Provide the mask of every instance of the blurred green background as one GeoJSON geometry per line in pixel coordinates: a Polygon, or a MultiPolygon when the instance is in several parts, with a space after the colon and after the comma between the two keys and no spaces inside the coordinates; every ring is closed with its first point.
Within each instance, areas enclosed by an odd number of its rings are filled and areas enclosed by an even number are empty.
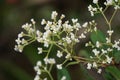
{"type": "MultiPolygon", "coordinates": [[[[77,18],[79,19],[79,21],[81,24],[86,21],[91,21],[89,20],[95,19],[98,23],[98,28],[102,29],[104,31],[107,29],[105,23],[103,19],[100,15],[93,17],[95,18],[90,17],[90,13],[87,10],[87,6],[93,1],[91,0],[47,0],[0,0],[0,80],[33,80],[35,73],[33,68],[36,63],[37,60],[41,58],[41,57],[37,55],[37,51],[35,45],[37,44],[35,43],[34,43],[24,49],[23,53],[19,53],[14,51],[15,39],[17,38],[17,34],[21,32],[21,26],[27,22],[30,22],[30,18],[34,18],[37,24],[37,29],[38,27],[39,29],[42,18],[49,19],[50,19],[50,16],[51,12],[56,10],[59,14],[63,14],[62,13],[66,15],[66,19],[77,18]]],[[[68,70],[72,78],[72,80],[104,80],[103,73],[102,75],[96,74],[96,70],[90,71],[85,70],[85,66],[81,65],[75,65],[68,68],[68,70]]],[[[116,16],[113,22],[114,25],[113,29],[117,31],[116,32],[114,38],[116,39],[120,38],[120,36],[118,35],[120,32],[120,12],[117,12],[116,16]]],[[[81,45],[80,47],[81,43],[87,42],[89,40],[89,36],[88,38],[80,43],[76,48],[78,51],[82,48],[81,45]]],[[[114,10],[110,8],[106,13],[108,18],[112,14],[112,10],[114,10]]],[[[111,73],[106,80],[113,80],[111,73]]],[[[100,0],[102,4],[102,2],[105,0],[100,0]]],[[[116,66],[119,67],[119,64],[116,66]]]]}

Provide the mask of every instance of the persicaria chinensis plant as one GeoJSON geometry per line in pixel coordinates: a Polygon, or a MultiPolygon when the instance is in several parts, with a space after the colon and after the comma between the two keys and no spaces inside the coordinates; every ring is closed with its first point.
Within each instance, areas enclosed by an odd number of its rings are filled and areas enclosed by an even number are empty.
{"type": "MultiPolygon", "coordinates": [[[[50,21],[43,19],[42,18],[41,25],[45,29],[41,31],[37,29],[36,30],[35,24],[36,26],[36,22],[32,18],[30,24],[28,23],[24,24],[22,27],[24,30],[24,32],[21,32],[16,40],[17,44],[14,49],[19,52],[22,52],[25,46],[26,46],[33,42],[37,42],[43,45],[43,47],[41,46],[38,47],[38,56],[45,55],[43,60],[39,60],[34,68],[35,72],[36,70],[36,75],[34,79],[35,80],[54,80],[52,75],[51,72],[53,69],[53,67],[55,67],[59,70],[61,70],[68,65],[73,63],[74,64],[78,64],[82,63],[85,64],[87,69],[95,68],[99,74],[102,72],[102,67],[106,67],[112,64],[114,64],[118,62],[118,61],[115,56],[116,54],[114,53],[120,51],[120,39],[118,40],[113,40],[112,38],[114,31],[111,24],[114,17],[118,9],[119,11],[120,7],[120,1],[118,0],[106,0],[104,3],[105,7],[104,8],[99,5],[99,0],[93,0],[93,5],[90,5],[89,4],[88,9],[92,17],[97,14],[101,14],[103,17],[105,21],[107,26],[104,26],[108,28],[106,32],[107,35],[104,35],[103,32],[96,27],[97,25],[96,21],[94,20],[80,24],[78,21],[78,19],[64,20],[65,16],[63,13],[60,17],[58,17],[58,13],[55,11],[52,12],[50,21]],[[88,42],[84,44],[84,47],[90,48],[89,49],[91,55],[88,57],[84,57],[77,54],[75,50],[75,45],[78,44],[87,37],[86,34],[90,34],[91,37],[89,42],[88,40],[88,42]],[[106,10],[110,7],[113,7],[114,10],[112,14],[110,19],[107,18],[105,14],[106,10]],[[79,33],[81,29],[84,30],[82,33],[79,33]],[[46,77],[41,76],[46,73],[46,77]],[[52,57],[50,56],[51,54],[56,56],[52,57]],[[56,47],[56,50],[53,48],[56,47]],[[54,50],[54,54],[53,51],[54,50]]],[[[68,80],[66,76],[63,75],[60,79],[61,80],[68,80]]]]}

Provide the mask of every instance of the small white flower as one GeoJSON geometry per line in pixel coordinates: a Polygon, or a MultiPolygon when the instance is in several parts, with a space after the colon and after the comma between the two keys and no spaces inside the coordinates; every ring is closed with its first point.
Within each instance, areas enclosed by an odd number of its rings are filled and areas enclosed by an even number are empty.
{"type": "Polygon", "coordinates": [[[114,41],[114,45],[113,43],[112,47],[117,49],[119,52],[120,48],[120,45],[119,47],[120,41],[120,40],[118,41],[114,41]]]}
{"type": "Polygon", "coordinates": [[[49,58],[44,58],[44,60],[45,64],[49,64],[47,63],[51,64],[55,64],[56,62],[54,58],[51,58],[47,59],[49,58]]]}
{"type": "Polygon", "coordinates": [[[18,38],[19,38],[23,37],[24,33],[22,32],[18,34],[18,38]]]}
{"type": "Polygon", "coordinates": [[[112,41],[108,38],[106,38],[106,43],[110,43],[112,41]]]}
{"type": "Polygon", "coordinates": [[[66,21],[62,26],[63,26],[63,30],[69,32],[73,31],[73,27],[74,28],[72,25],[68,24],[69,22],[70,21],[66,21]]]}
{"type": "Polygon", "coordinates": [[[90,56],[91,59],[93,59],[93,56],[90,56]]]}
{"type": "Polygon", "coordinates": [[[114,48],[118,48],[119,41],[118,43],[118,41],[114,41],[115,43],[111,46],[114,48]]]}
{"type": "Polygon", "coordinates": [[[70,44],[72,42],[70,38],[67,36],[65,39],[68,44],[70,44]]]}
{"type": "Polygon", "coordinates": [[[92,44],[90,40],[89,42],[85,44],[86,47],[89,46],[93,45],[92,44]]]}
{"type": "Polygon", "coordinates": [[[62,22],[62,20],[58,20],[58,27],[61,28],[62,22]]]}
{"type": "Polygon", "coordinates": [[[71,57],[71,54],[70,53],[66,55],[65,58],[67,59],[71,57]]]}
{"type": "Polygon", "coordinates": [[[36,33],[38,37],[41,37],[42,35],[42,31],[41,33],[38,29],[36,32],[36,33]]]}
{"type": "Polygon", "coordinates": [[[92,65],[93,64],[89,63],[87,65],[87,69],[91,69],[92,65]]]}
{"type": "Polygon", "coordinates": [[[58,49],[57,53],[57,57],[61,58],[63,56],[62,51],[61,53],[58,49]]]}
{"type": "Polygon", "coordinates": [[[18,47],[19,46],[15,45],[14,50],[17,51],[18,51],[18,47]]]}
{"type": "Polygon", "coordinates": [[[45,41],[44,43],[44,47],[49,47],[49,43],[45,41]]]}
{"type": "Polygon", "coordinates": [[[28,34],[32,34],[35,30],[33,28],[29,28],[28,32],[30,33],[28,34]]]}
{"type": "Polygon", "coordinates": [[[48,58],[45,57],[44,60],[45,64],[48,64],[48,58]]]}
{"type": "Polygon", "coordinates": [[[24,37],[21,42],[23,44],[27,44],[28,43],[26,39],[25,41],[24,37]]]}
{"type": "Polygon", "coordinates": [[[119,5],[115,5],[114,9],[117,9],[115,10],[120,9],[120,6],[119,5]]]}
{"type": "Polygon", "coordinates": [[[88,47],[89,45],[89,43],[86,43],[85,46],[88,47]]]}
{"type": "Polygon", "coordinates": [[[42,25],[46,24],[46,23],[45,19],[42,19],[41,24],[42,25]]]}
{"type": "Polygon", "coordinates": [[[112,5],[113,4],[113,0],[105,0],[107,1],[103,3],[107,6],[108,5],[112,5]]]}
{"type": "Polygon", "coordinates": [[[95,67],[97,67],[97,63],[95,62],[93,62],[93,67],[97,68],[95,67]]]}
{"type": "Polygon", "coordinates": [[[82,33],[79,37],[80,39],[85,38],[86,38],[85,34],[82,33]]]}
{"type": "Polygon", "coordinates": [[[76,25],[76,30],[79,30],[80,27],[81,29],[81,27],[80,23],[76,23],[75,27],[76,25]]]}
{"type": "Polygon", "coordinates": [[[39,75],[36,75],[34,79],[35,80],[40,80],[40,79],[39,75]]]}
{"type": "Polygon", "coordinates": [[[15,46],[14,50],[20,52],[24,51],[23,50],[23,46],[21,45],[15,45],[15,46]]]}
{"type": "Polygon", "coordinates": [[[101,45],[99,41],[96,42],[96,46],[98,49],[101,45]]]}
{"type": "Polygon", "coordinates": [[[103,69],[98,69],[97,73],[101,74],[102,70],[103,69]]]}
{"type": "Polygon", "coordinates": [[[69,45],[72,41],[69,37],[66,37],[66,40],[69,45]]]}
{"type": "Polygon", "coordinates": [[[38,76],[39,75],[41,74],[41,70],[39,68],[37,71],[38,76]]]}
{"type": "Polygon", "coordinates": [[[102,61],[103,65],[104,64],[108,63],[106,61],[102,61]]]}
{"type": "Polygon", "coordinates": [[[75,23],[79,20],[77,19],[72,19],[72,22],[75,23]]]}
{"type": "Polygon", "coordinates": [[[38,54],[41,54],[43,51],[43,49],[38,47],[38,54]]]}
{"type": "Polygon", "coordinates": [[[62,64],[58,64],[57,67],[57,69],[62,69],[62,64]]]}
{"type": "Polygon", "coordinates": [[[47,78],[42,79],[45,80],[47,80],[47,78]]]}
{"type": "Polygon", "coordinates": [[[60,79],[62,80],[66,80],[66,76],[64,76],[60,79]]]}
{"type": "Polygon", "coordinates": [[[85,22],[82,26],[85,28],[86,27],[88,27],[88,22],[85,22]]]}
{"type": "Polygon", "coordinates": [[[97,31],[97,27],[94,27],[94,31],[96,32],[97,31]]]}
{"type": "Polygon", "coordinates": [[[36,72],[39,70],[39,66],[35,66],[34,69],[36,72]]]}
{"type": "Polygon", "coordinates": [[[96,4],[98,3],[98,0],[93,0],[93,3],[96,4]]]}
{"type": "Polygon", "coordinates": [[[74,40],[75,40],[75,34],[74,33],[70,33],[71,39],[74,40]]]}
{"type": "Polygon", "coordinates": [[[41,61],[37,61],[37,66],[42,66],[42,65],[41,61]]]}
{"type": "Polygon", "coordinates": [[[21,26],[23,27],[21,28],[25,29],[29,27],[28,23],[27,23],[21,26]]]}
{"type": "Polygon", "coordinates": [[[88,11],[90,11],[91,16],[94,16],[94,13],[97,12],[97,8],[95,8],[91,5],[88,6],[88,11]]]}
{"type": "Polygon", "coordinates": [[[31,21],[34,25],[35,23],[34,19],[31,19],[31,21]]]}
{"type": "Polygon", "coordinates": [[[108,56],[107,54],[106,57],[107,58],[106,61],[110,64],[111,63],[113,58],[108,56]]]}
{"type": "Polygon", "coordinates": [[[48,61],[49,64],[55,64],[56,62],[54,58],[49,58],[48,61]]]}
{"type": "Polygon", "coordinates": [[[103,54],[107,53],[107,50],[101,49],[103,50],[101,50],[103,54]]]}
{"type": "Polygon", "coordinates": [[[110,52],[114,50],[110,48],[108,48],[108,49],[106,50],[110,52]]]}
{"type": "Polygon", "coordinates": [[[112,30],[108,30],[107,32],[109,35],[110,37],[112,35],[114,31],[112,30]]]}
{"type": "Polygon", "coordinates": [[[95,55],[96,56],[101,52],[96,49],[93,49],[92,51],[95,55]]]}
{"type": "Polygon", "coordinates": [[[19,46],[20,43],[21,45],[22,40],[21,42],[20,38],[19,38],[15,40],[19,46]]]}
{"type": "Polygon", "coordinates": [[[51,19],[56,19],[56,16],[59,14],[55,11],[53,11],[51,15],[51,19]]]}
{"type": "Polygon", "coordinates": [[[62,19],[66,17],[65,16],[63,13],[60,18],[62,19]]]}

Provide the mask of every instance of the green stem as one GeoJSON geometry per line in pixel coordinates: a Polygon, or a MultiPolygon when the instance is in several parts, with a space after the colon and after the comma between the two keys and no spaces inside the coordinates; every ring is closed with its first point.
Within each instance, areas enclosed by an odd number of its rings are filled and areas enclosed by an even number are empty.
{"type": "Polygon", "coordinates": [[[69,60],[67,59],[61,64],[63,65],[69,60]]]}
{"type": "Polygon", "coordinates": [[[25,47],[27,45],[31,44],[33,42],[37,40],[35,39],[32,40],[22,46],[25,47]]]}
{"type": "Polygon", "coordinates": [[[103,12],[105,12],[107,10],[109,6],[106,6],[103,12]]]}
{"type": "Polygon", "coordinates": [[[109,22],[103,11],[101,10],[98,4],[96,4],[99,10],[103,16],[105,20],[108,25],[110,30],[111,30],[111,27],[109,22]]]}
{"type": "Polygon", "coordinates": [[[48,74],[50,78],[50,80],[54,80],[52,76],[49,71],[46,71],[48,74]]]}
{"type": "Polygon", "coordinates": [[[51,44],[51,45],[46,56],[47,57],[48,57],[53,46],[53,44],[51,44]]]}
{"type": "Polygon", "coordinates": [[[79,62],[94,62],[95,60],[85,58],[77,56],[73,56],[73,57],[75,60],[79,60],[79,62]]]}
{"type": "Polygon", "coordinates": [[[61,49],[65,52],[69,54],[69,52],[65,49],[58,45],[59,44],[54,43],[54,45],[55,45],[61,49]]]}
{"type": "Polygon", "coordinates": [[[112,21],[117,11],[117,9],[116,9],[113,14],[111,18],[110,19],[109,23],[111,24],[112,21]]]}
{"type": "Polygon", "coordinates": [[[51,64],[49,70],[49,72],[52,70],[53,64],[51,64]]]}

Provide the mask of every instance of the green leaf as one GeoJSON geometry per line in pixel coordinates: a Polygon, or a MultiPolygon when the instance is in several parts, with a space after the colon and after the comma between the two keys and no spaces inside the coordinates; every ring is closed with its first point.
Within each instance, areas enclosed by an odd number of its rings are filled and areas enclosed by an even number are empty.
{"type": "Polygon", "coordinates": [[[24,52],[25,54],[33,65],[35,65],[37,61],[42,59],[43,57],[43,55],[39,55],[38,52],[37,47],[36,47],[31,44],[31,45],[26,46],[24,52]]]}
{"type": "Polygon", "coordinates": [[[103,76],[105,80],[117,80],[109,73],[104,73],[103,76]]]}
{"type": "Polygon", "coordinates": [[[90,37],[93,43],[96,44],[96,41],[102,42],[106,42],[106,38],[104,34],[104,33],[99,30],[98,29],[95,33],[95,31],[91,33],[91,36],[90,37]]]}
{"type": "Polygon", "coordinates": [[[86,58],[89,58],[91,55],[88,49],[88,52],[86,48],[82,49],[84,50],[80,50],[79,55],[80,55],[86,58]]]}
{"type": "Polygon", "coordinates": [[[66,78],[66,80],[71,80],[71,78],[69,74],[69,73],[66,68],[62,68],[62,69],[57,71],[58,80],[62,80],[61,79],[64,75],[66,78]]]}
{"type": "Polygon", "coordinates": [[[114,66],[110,66],[106,68],[106,72],[108,72],[114,77],[115,77],[116,80],[120,80],[120,70],[114,66]]]}
{"type": "Polygon", "coordinates": [[[74,62],[70,62],[64,67],[72,66],[70,65],[74,65],[80,63],[75,61],[74,62]]]}
{"type": "Polygon", "coordinates": [[[81,64],[80,63],[81,72],[82,70],[84,80],[95,80],[88,72],[85,67],[81,64]],[[87,76],[87,77],[86,78],[86,76],[87,76]]]}
{"type": "Polygon", "coordinates": [[[114,53],[114,59],[116,63],[119,63],[120,61],[120,51],[118,51],[114,53]]]}
{"type": "Polygon", "coordinates": [[[0,63],[0,68],[5,72],[7,73],[5,74],[9,74],[16,78],[18,80],[33,80],[33,77],[32,77],[25,71],[17,66],[13,63],[6,61],[0,61],[1,65],[0,63]]]}

